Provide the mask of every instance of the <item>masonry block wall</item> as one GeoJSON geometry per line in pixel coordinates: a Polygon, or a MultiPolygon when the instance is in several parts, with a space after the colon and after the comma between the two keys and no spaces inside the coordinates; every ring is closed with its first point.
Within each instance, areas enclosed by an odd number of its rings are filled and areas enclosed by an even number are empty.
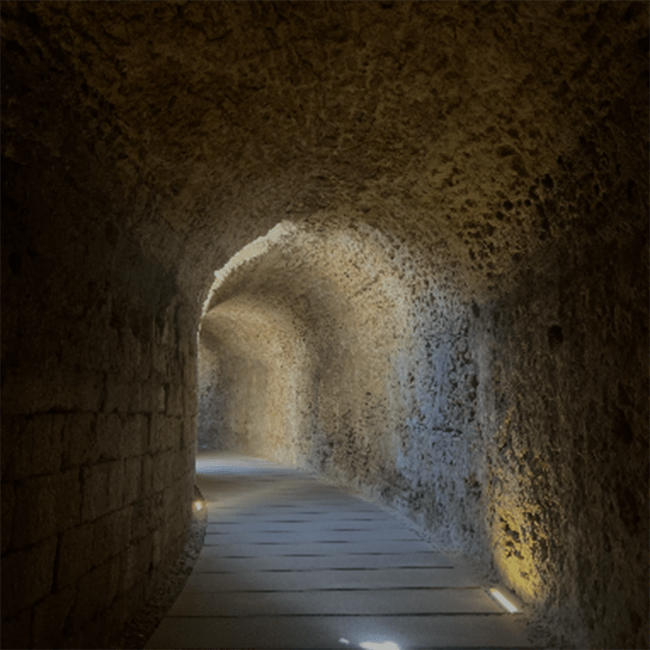
{"type": "MultiPolygon", "coordinates": [[[[172,270],[149,258],[125,222],[137,218],[138,208],[114,174],[115,155],[105,157],[87,124],[87,107],[76,103],[77,86],[60,59],[35,54],[38,64],[18,47],[2,64],[6,92],[3,109],[2,215],[2,647],[109,647],[111,638],[151,594],[163,569],[178,557],[185,541],[193,485],[196,399],[194,392],[195,345],[172,270]]],[[[2,27],[16,18],[6,16],[2,27]]]]}
{"type": "Polygon", "coordinates": [[[7,227],[3,234],[3,305],[16,318],[3,317],[2,475],[3,645],[10,647],[89,647],[119,628],[154,589],[158,573],[178,556],[185,540],[193,478],[195,396],[193,392],[192,336],[183,331],[177,297],[154,288],[169,286],[169,278],[146,262],[137,245],[117,233],[111,242],[103,237],[111,222],[106,206],[67,194],[62,204],[51,198],[52,186],[65,183],[45,160],[39,169],[3,166],[5,223],[20,224],[20,234],[7,227]],[[32,173],[40,177],[40,187],[34,187],[32,173]],[[90,246],[72,240],[84,235],[90,246]]]}

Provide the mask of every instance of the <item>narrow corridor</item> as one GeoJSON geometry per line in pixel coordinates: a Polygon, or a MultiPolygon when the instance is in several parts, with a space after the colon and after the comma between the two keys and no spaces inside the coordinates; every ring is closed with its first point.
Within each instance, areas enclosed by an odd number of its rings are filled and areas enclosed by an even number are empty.
{"type": "Polygon", "coordinates": [[[307,474],[261,460],[241,456],[209,454],[197,457],[197,481],[208,506],[208,525],[204,548],[181,595],[148,644],[146,648],[367,648],[389,650],[412,648],[530,647],[525,635],[525,616],[509,614],[488,595],[485,587],[472,578],[471,571],[451,561],[384,509],[350,495],[307,474]]]}

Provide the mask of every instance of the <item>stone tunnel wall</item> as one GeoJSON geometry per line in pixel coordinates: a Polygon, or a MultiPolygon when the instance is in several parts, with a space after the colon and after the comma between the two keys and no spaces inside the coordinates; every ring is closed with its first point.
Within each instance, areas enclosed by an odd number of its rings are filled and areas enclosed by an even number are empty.
{"type": "MultiPolygon", "coordinates": [[[[341,231],[297,236],[236,271],[211,297],[212,322],[203,327],[218,336],[220,318],[234,319],[228,328],[229,348],[239,350],[236,362],[213,341],[205,339],[206,350],[218,355],[210,396],[229,396],[218,404],[207,402],[211,444],[251,452],[314,470],[401,510],[428,531],[440,546],[470,552],[551,623],[553,632],[582,648],[602,639],[608,646],[644,644],[645,583],[637,569],[647,563],[648,522],[642,507],[647,486],[647,411],[640,396],[647,386],[647,306],[643,300],[645,236],[643,196],[627,194],[627,180],[612,184],[606,211],[626,210],[625,226],[601,232],[602,244],[560,235],[530,260],[528,270],[507,280],[509,289],[503,297],[489,301],[474,298],[418,254],[370,228],[359,228],[364,237],[341,231]],[[310,331],[300,362],[272,341],[258,321],[254,329],[260,338],[237,344],[231,337],[246,328],[247,314],[229,309],[240,291],[263,312],[265,300],[280,304],[289,294],[293,318],[286,318],[283,330],[298,338],[310,331]],[[298,422],[268,418],[269,410],[287,407],[286,396],[270,380],[257,392],[260,359],[267,370],[286,364],[284,381],[301,387],[293,396],[309,415],[298,422]],[[326,288],[364,267],[367,283],[354,281],[330,295],[326,288]],[[223,409],[235,409],[247,424],[223,423],[223,409]],[[369,241],[381,242],[381,263],[370,264],[369,241]],[[354,243],[347,257],[336,246],[340,240],[354,243]],[[630,343],[622,357],[613,337],[630,343]],[[237,380],[222,369],[224,364],[237,366],[237,380]],[[301,295],[318,305],[316,320],[301,295]],[[624,583],[628,585],[626,598],[613,597],[624,583]],[[232,397],[232,386],[249,391],[232,397]],[[289,322],[310,323],[303,331],[289,322]],[[372,358],[379,385],[373,385],[372,358]],[[381,353],[369,357],[365,347],[381,353]],[[253,421],[258,433],[248,433],[253,421]]],[[[557,173],[561,191],[541,190],[536,205],[558,204],[550,218],[556,220],[572,201],[590,200],[570,176],[557,173]]],[[[512,207],[517,214],[529,207],[522,200],[512,207]]],[[[578,152],[574,165],[591,167],[578,152]]]]}
{"type": "Polygon", "coordinates": [[[208,439],[316,470],[402,509],[446,546],[471,552],[521,596],[570,646],[619,648],[647,644],[648,432],[647,391],[648,6],[644,3],[135,3],[3,2],[2,475],[3,646],[100,646],[144,601],[167,563],[179,553],[189,512],[198,350],[215,355],[200,368],[198,393],[213,399],[199,415],[208,439]],[[279,223],[287,221],[287,237],[230,274],[209,303],[197,344],[198,321],[216,269],[279,223]],[[260,413],[248,422],[241,417],[252,404],[260,413]]]}
{"type": "Polygon", "coordinates": [[[622,150],[613,145],[619,127],[607,120],[578,138],[578,146],[558,161],[557,173],[532,183],[527,197],[511,203],[512,218],[518,218],[529,202],[548,219],[548,227],[540,231],[541,251],[529,260],[508,295],[483,307],[475,329],[474,344],[480,355],[480,425],[486,449],[483,487],[490,505],[486,513],[492,557],[501,575],[526,601],[542,603],[553,629],[565,632],[577,647],[644,647],[648,642],[648,584],[637,568],[648,565],[648,400],[641,395],[648,395],[648,189],[638,187],[634,169],[647,154],[641,143],[631,142],[622,150]]]}
{"type": "Polygon", "coordinates": [[[480,372],[478,425],[482,433],[484,456],[475,488],[481,492],[491,557],[501,577],[524,601],[542,606],[553,631],[571,638],[576,647],[593,647],[596,638],[607,647],[642,647],[648,642],[644,614],[648,609],[647,583],[637,569],[648,564],[648,522],[643,505],[648,489],[647,401],[633,397],[647,388],[647,348],[644,301],[637,292],[645,281],[637,275],[643,266],[643,247],[632,239],[624,246],[627,259],[616,261],[621,275],[611,273],[612,256],[617,257],[617,244],[577,250],[560,249],[539,260],[542,269],[533,270],[512,295],[483,310],[475,330],[480,372]],[[618,338],[630,342],[624,351],[612,342],[618,338]],[[611,300],[612,295],[626,296],[622,303],[611,300]]]}
{"type": "Polygon", "coordinates": [[[199,388],[201,392],[199,413],[198,440],[199,448],[237,451],[254,455],[263,455],[294,466],[297,437],[304,434],[305,427],[301,413],[304,402],[304,392],[300,382],[305,373],[301,372],[301,364],[307,360],[290,318],[276,304],[267,304],[239,298],[227,301],[216,313],[208,315],[203,321],[199,343],[199,388]]]}
{"type": "MultiPolygon", "coordinates": [[[[3,215],[11,220],[11,210],[20,210],[21,234],[3,231],[2,548],[3,647],[90,647],[110,631],[116,632],[152,592],[161,571],[177,558],[185,540],[193,480],[195,394],[193,337],[185,328],[182,308],[170,276],[147,261],[136,244],[120,234],[110,237],[110,217],[99,207],[68,191],[62,206],[47,200],[40,191],[25,187],[24,171],[4,168],[2,173],[11,180],[3,190],[3,215]],[[100,226],[81,222],[89,212],[100,226]]],[[[46,191],[62,180],[44,170],[40,180],[46,191]]]]}
{"type": "Polygon", "coordinates": [[[435,268],[435,253],[406,245],[401,237],[355,221],[354,226],[325,214],[318,223],[283,225],[286,235],[267,249],[256,242],[251,253],[241,250],[247,264],[224,268],[209,300],[202,328],[199,364],[203,378],[199,418],[199,445],[215,449],[240,449],[311,469],[400,508],[435,536],[440,545],[483,553],[489,563],[487,528],[481,525],[486,512],[477,476],[484,472],[484,446],[480,435],[478,394],[480,353],[476,348],[477,306],[442,268],[435,268]],[[270,417],[273,411],[294,408],[294,415],[286,420],[270,417]],[[270,334],[279,305],[283,305],[283,325],[270,334]],[[275,372],[276,380],[266,381],[261,395],[256,389],[261,373],[268,379],[275,372]],[[257,434],[250,436],[251,423],[257,434]]]}
{"type": "MultiPolygon", "coordinates": [[[[128,223],[152,207],[134,197],[115,174],[117,161],[87,129],[87,107],[75,100],[80,90],[63,61],[45,50],[35,64],[21,47],[7,51],[3,42],[2,282],[2,648],[110,647],[111,639],[152,593],[161,574],[181,553],[189,524],[194,470],[195,366],[195,328],[173,271],[147,253],[145,242],[130,231],[128,223]],[[30,101],[21,100],[20,88],[30,88],[30,101]]],[[[97,117],[108,128],[111,116],[100,113],[97,117]]]]}
{"type": "Polygon", "coordinates": [[[284,225],[279,226],[282,242],[273,242],[263,255],[253,255],[219,280],[211,295],[202,324],[199,366],[205,377],[206,392],[200,410],[199,445],[237,447],[341,477],[367,484],[366,475],[377,481],[382,473],[390,474],[396,453],[398,433],[403,412],[398,366],[404,362],[401,347],[408,338],[406,294],[389,265],[387,241],[375,230],[361,227],[361,231],[321,225],[316,233],[312,226],[284,225]]]}

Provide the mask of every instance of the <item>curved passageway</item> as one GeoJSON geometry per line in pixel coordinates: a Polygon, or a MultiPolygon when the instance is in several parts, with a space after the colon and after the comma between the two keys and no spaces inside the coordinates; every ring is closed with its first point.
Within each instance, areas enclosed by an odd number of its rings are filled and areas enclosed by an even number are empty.
{"type": "Polygon", "coordinates": [[[548,622],[559,646],[621,649],[648,645],[649,482],[648,185],[650,119],[648,89],[650,6],[642,2],[393,2],[389,1],[287,2],[1,1],[2,87],[2,476],[2,647],[114,648],[113,635],[138,614],[182,555],[191,517],[196,445],[249,454],[323,476],[407,517],[439,547],[465,553],[521,600],[541,627],[548,622]]]}
{"type": "Polygon", "coordinates": [[[509,614],[487,594],[486,588],[459,559],[452,562],[389,512],[308,475],[267,461],[231,454],[201,454],[197,462],[197,479],[209,511],[205,544],[193,572],[177,602],[147,644],[146,648],[377,648],[406,650],[413,648],[529,647],[522,614],[509,614]]]}

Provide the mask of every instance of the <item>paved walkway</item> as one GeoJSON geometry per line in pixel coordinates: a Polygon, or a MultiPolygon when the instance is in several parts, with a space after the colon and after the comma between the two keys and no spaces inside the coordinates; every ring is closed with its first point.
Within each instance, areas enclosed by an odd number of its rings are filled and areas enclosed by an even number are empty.
{"type": "Polygon", "coordinates": [[[147,644],[146,648],[321,648],[387,650],[422,648],[528,648],[522,615],[506,613],[468,573],[432,548],[411,530],[382,509],[299,472],[259,460],[230,455],[202,456],[197,459],[197,482],[207,502],[209,513],[205,544],[193,572],[178,600],[147,644]]]}

